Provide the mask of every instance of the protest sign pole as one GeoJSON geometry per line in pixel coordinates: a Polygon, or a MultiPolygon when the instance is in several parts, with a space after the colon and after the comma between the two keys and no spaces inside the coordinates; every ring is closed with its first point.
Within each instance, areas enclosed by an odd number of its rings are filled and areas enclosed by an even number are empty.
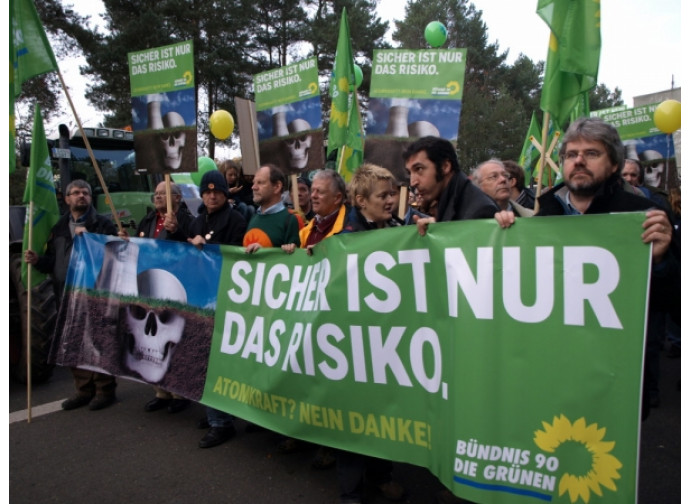
{"type": "MultiPolygon", "coordinates": [[[[29,262],[27,270],[27,287],[26,291],[27,295],[26,334],[26,355],[27,377],[27,423],[31,423],[31,406],[32,402],[31,398],[32,380],[32,354],[31,350],[32,344],[32,322],[31,318],[32,308],[32,264],[29,262]]],[[[28,250],[32,250],[33,242],[33,217],[34,203],[32,199],[29,204],[28,213],[29,217],[28,222],[29,227],[28,242],[28,250]]]]}
{"type": "Polygon", "coordinates": [[[398,212],[398,216],[400,219],[404,219],[407,209],[408,201],[408,187],[404,184],[400,189],[400,194],[398,212]]]}
{"type": "Polygon", "coordinates": [[[114,220],[120,232],[123,230],[121,222],[118,216],[100,169],[94,155],[89,141],[84,132],[83,127],[69,93],[65,82],[61,73],[58,68],[57,74],[64,92],[66,96],[83,139],[94,169],[103,190],[106,201],[110,208],[114,220]]]}
{"type": "Polygon", "coordinates": [[[550,118],[550,113],[545,111],[544,115],[542,129],[542,139],[540,151],[539,170],[537,181],[536,195],[535,200],[535,206],[534,210],[535,214],[539,212],[539,203],[538,199],[541,195],[541,191],[544,167],[546,158],[546,146],[548,139],[547,137],[548,133],[548,126],[550,118]]]}
{"type": "Polygon", "coordinates": [[[292,190],[291,196],[293,201],[293,208],[299,215],[304,216],[303,212],[299,204],[298,179],[297,174],[293,173],[290,176],[290,183],[292,190]]]}

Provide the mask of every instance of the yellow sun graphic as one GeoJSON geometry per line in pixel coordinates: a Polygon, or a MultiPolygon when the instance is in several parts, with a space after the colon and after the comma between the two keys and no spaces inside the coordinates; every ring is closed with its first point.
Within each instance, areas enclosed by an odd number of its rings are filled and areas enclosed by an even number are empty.
{"type": "Polygon", "coordinates": [[[612,491],[617,491],[615,480],[621,477],[618,471],[622,466],[621,462],[614,456],[610,454],[616,443],[612,441],[604,441],[606,428],[599,429],[596,423],[587,425],[584,417],[580,418],[572,424],[566,416],[562,415],[553,419],[553,423],[542,422],[543,430],[536,430],[534,440],[535,444],[543,450],[550,453],[554,452],[565,443],[578,443],[585,448],[591,457],[590,468],[583,474],[573,474],[565,472],[559,481],[559,495],[562,496],[567,490],[571,502],[574,503],[580,498],[587,504],[590,498],[590,491],[602,497],[601,485],[612,491]]]}

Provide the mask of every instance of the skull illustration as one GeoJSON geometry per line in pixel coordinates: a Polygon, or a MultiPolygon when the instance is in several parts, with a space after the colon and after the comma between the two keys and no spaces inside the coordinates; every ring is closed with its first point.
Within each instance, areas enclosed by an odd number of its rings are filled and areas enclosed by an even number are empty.
{"type": "MultiPolygon", "coordinates": [[[[182,152],[185,145],[186,137],[186,133],[180,130],[172,132],[164,132],[159,135],[162,148],[165,154],[164,159],[164,164],[166,169],[173,170],[179,169],[182,161],[182,152]]],[[[170,111],[163,118],[163,123],[165,128],[171,128],[185,126],[184,118],[179,113],[170,111]]]]}
{"type": "Polygon", "coordinates": [[[662,154],[653,150],[645,150],[640,155],[640,160],[643,164],[644,168],[644,174],[645,184],[651,187],[660,187],[662,176],[665,166],[662,154]]]}
{"type": "MultiPolygon", "coordinates": [[[[291,138],[285,141],[288,150],[290,169],[303,170],[307,167],[308,161],[308,152],[312,142],[312,136],[307,134],[300,136],[291,138]]],[[[303,131],[307,131],[311,129],[310,125],[306,120],[297,118],[288,125],[288,130],[290,134],[297,133],[303,131]]]]}
{"type": "MultiPolygon", "coordinates": [[[[174,310],[164,307],[152,307],[139,304],[131,304],[125,308],[125,320],[128,331],[124,359],[124,363],[127,368],[138,373],[146,382],[155,383],[160,382],[168,370],[175,347],[181,342],[186,320],[174,310]]],[[[159,269],[151,269],[140,273],[137,279],[140,296],[157,299],[166,299],[186,303],[187,298],[184,287],[176,277],[167,271],[159,269]]]]}

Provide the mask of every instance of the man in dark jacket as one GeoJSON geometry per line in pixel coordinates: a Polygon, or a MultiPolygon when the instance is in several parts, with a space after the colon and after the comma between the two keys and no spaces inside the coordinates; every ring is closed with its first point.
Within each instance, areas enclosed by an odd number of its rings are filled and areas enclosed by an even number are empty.
{"type": "Polygon", "coordinates": [[[170,188],[171,193],[172,215],[166,221],[167,207],[165,182],[160,182],[151,198],[155,208],[145,216],[139,224],[136,236],[144,238],[167,239],[176,239],[180,240],[189,237],[188,231],[192,221],[194,218],[187,206],[182,200],[182,193],[179,187],[175,184],[171,183],[170,188]]]}
{"type": "MultiPolygon", "coordinates": [[[[189,237],[187,241],[201,249],[206,244],[242,245],[242,241],[247,228],[247,222],[241,214],[230,206],[228,185],[224,176],[216,169],[203,174],[200,187],[203,204],[199,214],[192,222],[189,229],[189,237]]],[[[199,448],[210,448],[221,444],[232,438],[236,433],[233,415],[208,407],[206,407],[206,418],[200,422],[199,426],[209,429],[199,443],[199,448]]]]}
{"type": "Polygon", "coordinates": [[[499,207],[461,172],[454,146],[448,141],[439,137],[428,136],[420,139],[411,144],[402,155],[410,176],[410,185],[422,199],[426,207],[432,208],[436,204],[436,210],[432,217],[419,219],[417,223],[420,234],[424,235],[429,223],[437,221],[453,221],[471,219],[492,218],[499,207]]]}
{"type": "MultiPolygon", "coordinates": [[[[642,242],[652,244],[652,268],[649,313],[650,322],[661,312],[679,310],[680,290],[680,265],[679,244],[675,238],[669,216],[665,211],[654,206],[652,201],[624,190],[621,172],[625,162],[624,149],[617,131],[613,126],[597,118],[584,118],[573,122],[563,138],[560,152],[564,181],[539,198],[539,210],[536,216],[598,214],[621,212],[646,211],[646,219],[643,224],[642,242]]],[[[647,416],[649,407],[654,401],[655,383],[658,376],[658,350],[652,337],[648,342],[645,363],[645,382],[643,392],[643,418],[647,416]]],[[[514,214],[503,211],[495,215],[501,227],[508,227],[514,223],[514,214]]]]}
{"type": "MultiPolygon", "coordinates": [[[[64,200],[70,210],[61,217],[53,228],[47,246],[46,254],[41,256],[30,250],[25,251],[25,261],[33,265],[42,273],[51,273],[57,298],[60,302],[62,297],[75,236],[85,232],[113,235],[117,235],[117,229],[110,220],[98,214],[92,205],[92,194],[90,185],[85,180],[75,180],[66,187],[64,200]]],[[[113,376],[83,369],[71,368],[77,393],[62,403],[62,409],[71,410],[88,404],[90,410],[100,410],[114,403],[116,399],[115,395],[116,381],[113,376]]]]}

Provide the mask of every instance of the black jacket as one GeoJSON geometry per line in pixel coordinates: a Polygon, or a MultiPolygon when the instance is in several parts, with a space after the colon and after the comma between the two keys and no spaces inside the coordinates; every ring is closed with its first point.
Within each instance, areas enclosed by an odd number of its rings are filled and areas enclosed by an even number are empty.
{"type": "MultiPolygon", "coordinates": [[[[190,225],[194,218],[185,203],[181,202],[178,210],[176,214],[178,225],[177,229],[173,237],[164,229],[163,228],[156,239],[162,239],[182,241],[188,239],[190,225]]],[[[136,237],[150,238],[154,238],[154,234],[157,220],[157,211],[153,210],[144,217],[139,224],[136,237]]]]}
{"type": "MultiPolygon", "coordinates": [[[[53,228],[47,246],[46,254],[40,257],[36,265],[37,269],[44,273],[52,273],[56,295],[61,298],[65,283],[74,240],[71,233],[69,223],[72,215],[68,212],[61,217],[53,228]]],[[[117,228],[111,220],[98,214],[94,208],[90,207],[89,211],[85,214],[83,224],[88,232],[109,235],[117,235],[117,228]]]]}
{"type": "Polygon", "coordinates": [[[198,235],[203,236],[208,243],[213,243],[231,245],[242,245],[244,235],[247,228],[247,223],[243,216],[237,211],[232,209],[227,202],[223,208],[211,214],[207,214],[205,207],[201,208],[199,214],[191,223],[189,230],[189,237],[193,238],[198,235]]]}
{"type": "Polygon", "coordinates": [[[471,219],[493,218],[495,214],[499,209],[493,200],[472,183],[465,174],[461,172],[455,173],[442,193],[439,201],[436,220],[439,221],[453,221],[471,219]]]}

